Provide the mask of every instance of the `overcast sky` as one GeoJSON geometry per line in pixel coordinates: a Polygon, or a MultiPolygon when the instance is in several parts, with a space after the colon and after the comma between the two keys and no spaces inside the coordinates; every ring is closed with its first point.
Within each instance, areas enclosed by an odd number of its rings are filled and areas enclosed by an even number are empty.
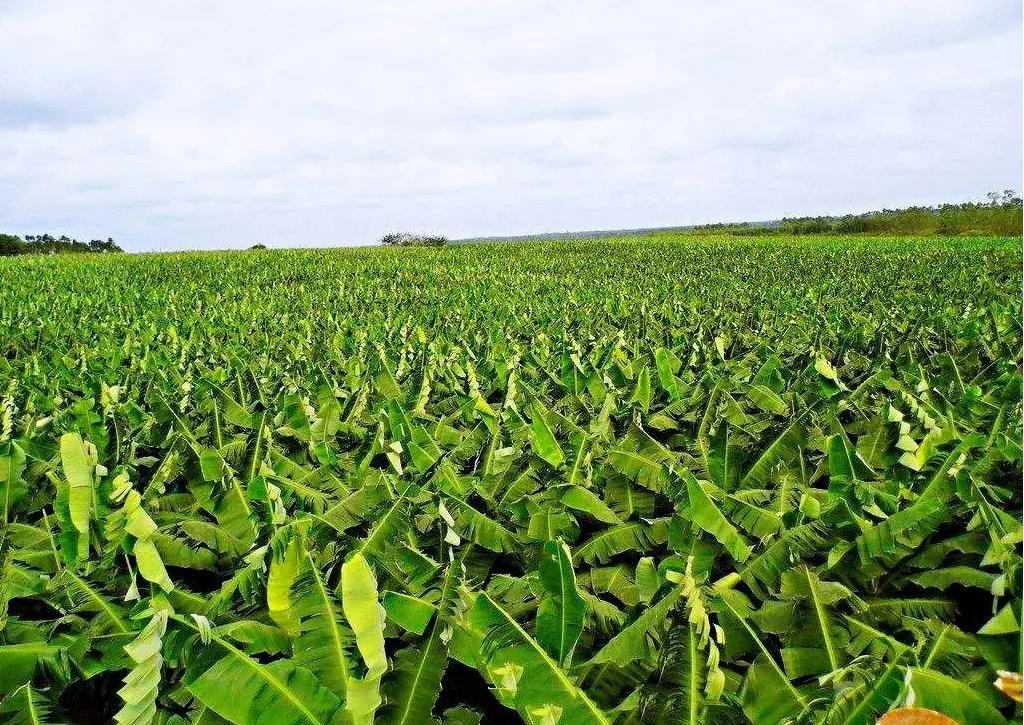
{"type": "Polygon", "coordinates": [[[80,238],[115,236],[128,250],[245,246],[260,240],[274,246],[368,243],[389,229],[440,232],[452,237],[655,226],[864,210],[885,206],[983,198],[987,190],[1022,185],[1022,25],[1020,0],[954,0],[737,2],[536,2],[532,0],[407,2],[176,0],[166,3],[63,0],[0,0],[0,231],[65,233],[80,238]]]}

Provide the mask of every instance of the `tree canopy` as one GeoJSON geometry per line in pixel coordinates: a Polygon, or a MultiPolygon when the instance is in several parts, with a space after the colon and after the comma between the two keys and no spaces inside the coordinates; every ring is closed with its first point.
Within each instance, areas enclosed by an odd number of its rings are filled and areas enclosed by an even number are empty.
{"type": "Polygon", "coordinates": [[[123,252],[122,248],[114,242],[113,238],[109,236],[106,240],[96,239],[85,242],[62,235],[56,238],[50,234],[27,235],[23,238],[14,234],[0,233],[0,256],[10,256],[26,254],[77,253],[98,253],[123,252]]]}

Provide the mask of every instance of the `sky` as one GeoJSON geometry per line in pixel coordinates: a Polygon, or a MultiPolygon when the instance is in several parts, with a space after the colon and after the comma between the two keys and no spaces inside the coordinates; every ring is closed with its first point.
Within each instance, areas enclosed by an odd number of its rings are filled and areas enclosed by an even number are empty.
{"type": "Polygon", "coordinates": [[[0,0],[0,231],[115,239],[128,250],[368,244],[389,230],[447,234],[450,238],[741,221],[978,199],[991,189],[1022,188],[1022,21],[1020,0],[800,0],[768,2],[463,0],[349,2],[305,0],[135,2],[98,0],[0,0]]]}

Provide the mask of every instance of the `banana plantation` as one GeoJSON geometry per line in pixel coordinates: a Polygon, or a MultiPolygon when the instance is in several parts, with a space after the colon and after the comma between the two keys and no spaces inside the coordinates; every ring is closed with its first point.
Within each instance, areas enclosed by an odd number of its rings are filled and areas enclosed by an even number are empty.
{"type": "Polygon", "coordinates": [[[926,708],[964,725],[1020,722],[1011,673],[1021,673],[1022,349],[1020,239],[992,237],[656,237],[394,248],[0,259],[0,723],[463,725],[522,722],[540,725],[791,723],[870,725],[896,707],[926,708]]]}

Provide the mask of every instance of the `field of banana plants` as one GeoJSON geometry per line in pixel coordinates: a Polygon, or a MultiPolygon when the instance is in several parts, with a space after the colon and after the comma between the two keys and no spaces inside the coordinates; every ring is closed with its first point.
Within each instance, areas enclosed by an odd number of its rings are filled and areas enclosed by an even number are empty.
{"type": "Polygon", "coordinates": [[[688,236],[409,248],[0,258],[0,722],[474,725],[521,722],[542,725],[781,723],[871,724],[895,707],[926,708],[964,725],[1020,722],[1012,674],[1021,672],[1021,242],[1012,238],[730,237],[688,236]]]}

